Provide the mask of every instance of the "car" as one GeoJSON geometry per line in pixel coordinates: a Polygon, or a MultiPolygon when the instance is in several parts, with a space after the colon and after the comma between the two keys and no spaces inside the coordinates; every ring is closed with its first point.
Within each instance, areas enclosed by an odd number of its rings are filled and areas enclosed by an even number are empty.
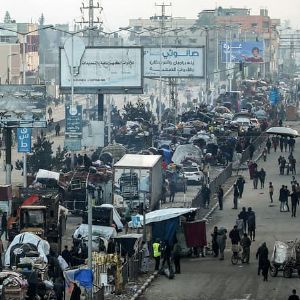
{"type": "Polygon", "coordinates": [[[204,181],[204,175],[203,173],[198,166],[184,166],[183,168],[183,172],[185,177],[187,181],[187,183],[197,183],[202,184],[204,181]]]}

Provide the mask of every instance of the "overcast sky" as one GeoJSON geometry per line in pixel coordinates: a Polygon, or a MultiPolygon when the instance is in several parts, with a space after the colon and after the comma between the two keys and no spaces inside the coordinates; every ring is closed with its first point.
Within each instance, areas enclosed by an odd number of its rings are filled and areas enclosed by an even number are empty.
{"type": "MultiPolygon", "coordinates": [[[[172,7],[167,9],[167,13],[177,17],[197,18],[197,13],[204,9],[213,9],[218,6],[227,7],[244,7],[252,9],[252,14],[259,14],[259,8],[269,8],[269,15],[273,18],[280,18],[284,20],[290,19],[294,28],[300,28],[300,17],[299,19],[300,4],[300,0],[287,0],[283,1],[275,0],[221,0],[217,1],[209,0],[177,0],[169,1],[165,0],[166,5],[172,2],[172,7]]],[[[38,21],[39,16],[44,13],[46,19],[46,23],[71,23],[75,19],[79,20],[81,15],[80,10],[80,6],[83,1],[88,2],[87,0],[0,0],[0,17],[3,21],[5,11],[9,11],[12,18],[19,22],[38,21]]],[[[128,25],[128,19],[142,17],[147,18],[155,14],[159,14],[159,8],[155,7],[155,3],[162,3],[158,0],[101,0],[100,3],[104,9],[102,15],[105,27],[109,30],[113,30],[119,27],[128,25]]]]}

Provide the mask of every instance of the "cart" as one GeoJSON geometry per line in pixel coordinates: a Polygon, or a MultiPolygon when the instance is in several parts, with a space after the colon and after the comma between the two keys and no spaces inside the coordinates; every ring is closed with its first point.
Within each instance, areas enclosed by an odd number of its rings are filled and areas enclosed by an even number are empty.
{"type": "Polygon", "coordinates": [[[271,262],[270,269],[270,274],[272,277],[276,277],[279,271],[283,271],[283,277],[287,278],[291,278],[294,272],[297,272],[300,277],[300,241],[294,240],[296,241],[289,241],[285,243],[280,241],[276,241],[274,245],[271,262]]]}

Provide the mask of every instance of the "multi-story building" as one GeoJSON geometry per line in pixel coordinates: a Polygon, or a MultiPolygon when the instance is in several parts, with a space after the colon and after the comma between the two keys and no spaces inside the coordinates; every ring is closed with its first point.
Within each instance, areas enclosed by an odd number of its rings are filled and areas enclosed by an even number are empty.
{"type": "Polygon", "coordinates": [[[30,23],[0,23],[0,27],[5,29],[0,29],[0,44],[1,50],[0,55],[0,59],[6,62],[6,66],[4,63],[0,68],[1,83],[22,83],[23,63],[22,59],[23,49],[23,45],[25,48],[25,61],[26,83],[35,83],[37,78],[39,63],[39,54],[38,56],[39,40],[38,25],[30,23]],[[26,35],[18,34],[18,32],[23,33],[32,32],[26,35]]]}

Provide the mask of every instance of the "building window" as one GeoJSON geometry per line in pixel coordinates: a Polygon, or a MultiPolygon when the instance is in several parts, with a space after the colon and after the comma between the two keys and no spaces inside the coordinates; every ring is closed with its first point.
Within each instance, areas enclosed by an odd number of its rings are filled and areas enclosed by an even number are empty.
{"type": "Polygon", "coordinates": [[[265,21],[264,23],[263,21],[263,28],[269,28],[269,22],[265,21]]]}
{"type": "Polygon", "coordinates": [[[257,23],[252,23],[251,26],[254,27],[252,28],[257,27],[257,23]]]}

